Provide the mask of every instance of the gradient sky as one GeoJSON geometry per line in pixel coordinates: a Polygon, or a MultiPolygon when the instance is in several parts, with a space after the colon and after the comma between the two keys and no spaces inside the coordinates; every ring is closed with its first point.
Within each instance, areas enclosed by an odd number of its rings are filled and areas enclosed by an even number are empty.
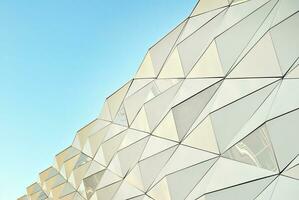
{"type": "Polygon", "coordinates": [[[195,4],[196,0],[104,0],[50,0],[46,1],[34,0],[0,0],[0,7],[0,150],[1,154],[0,169],[0,200],[12,200],[24,194],[27,186],[37,180],[38,173],[50,166],[56,154],[71,144],[76,131],[97,117],[105,98],[127,81],[132,78],[148,48],[185,18],[190,12],[195,4]]]}

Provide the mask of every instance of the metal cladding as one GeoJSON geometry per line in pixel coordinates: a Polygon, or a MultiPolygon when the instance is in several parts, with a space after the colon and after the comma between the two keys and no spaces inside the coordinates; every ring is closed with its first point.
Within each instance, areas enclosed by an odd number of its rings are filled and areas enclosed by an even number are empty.
{"type": "Polygon", "coordinates": [[[148,50],[134,78],[106,99],[101,113],[98,118],[77,132],[73,144],[58,154],[55,158],[54,165],[39,174],[39,180],[27,188],[27,194],[18,200],[41,200],[45,199],[78,200],[126,200],[230,200],[234,199],[251,200],[297,200],[299,196],[299,61],[299,0],[201,0],[195,7],[190,16],[148,50]]]}

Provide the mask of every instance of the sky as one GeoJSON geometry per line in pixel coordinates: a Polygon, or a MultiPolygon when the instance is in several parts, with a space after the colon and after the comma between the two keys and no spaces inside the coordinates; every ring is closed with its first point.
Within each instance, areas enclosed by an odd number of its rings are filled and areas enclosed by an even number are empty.
{"type": "Polygon", "coordinates": [[[97,117],[105,98],[134,76],[148,48],[188,16],[196,2],[196,0],[98,0],[49,0],[45,1],[35,0],[0,0],[0,7],[0,150],[1,154],[0,169],[0,200],[13,200],[25,194],[26,188],[38,179],[38,173],[47,168],[53,163],[54,156],[72,143],[76,131],[97,117]]]}

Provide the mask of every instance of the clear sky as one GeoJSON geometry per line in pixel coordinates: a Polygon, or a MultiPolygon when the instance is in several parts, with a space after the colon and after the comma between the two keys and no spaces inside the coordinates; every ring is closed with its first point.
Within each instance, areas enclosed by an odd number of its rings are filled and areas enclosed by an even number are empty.
{"type": "Polygon", "coordinates": [[[71,144],[77,130],[97,117],[105,98],[127,81],[132,78],[148,48],[185,18],[191,11],[197,0],[89,0],[0,0],[0,7],[0,150],[1,154],[0,169],[0,200],[12,200],[24,194],[26,186],[37,180],[39,172],[45,169],[53,163],[53,158],[57,153],[71,144]]]}

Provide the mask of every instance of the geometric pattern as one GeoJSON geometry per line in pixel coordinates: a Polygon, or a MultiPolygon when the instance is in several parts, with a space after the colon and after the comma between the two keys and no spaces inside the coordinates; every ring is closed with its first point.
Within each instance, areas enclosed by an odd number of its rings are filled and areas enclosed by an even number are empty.
{"type": "Polygon", "coordinates": [[[18,200],[71,200],[97,200],[193,200],[229,200],[233,199],[252,200],[297,200],[299,195],[299,51],[299,0],[202,0],[197,3],[190,16],[148,50],[134,78],[106,99],[101,113],[96,119],[78,131],[72,145],[56,155],[54,164],[39,174],[39,180],[27,188],[27,194],[18,200]]]}

